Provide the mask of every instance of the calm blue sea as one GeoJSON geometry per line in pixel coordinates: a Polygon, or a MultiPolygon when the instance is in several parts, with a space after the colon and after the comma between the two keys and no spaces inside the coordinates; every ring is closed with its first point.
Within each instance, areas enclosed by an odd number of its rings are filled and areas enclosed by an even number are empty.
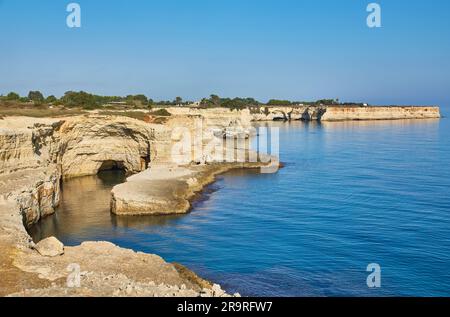
{"type": "Polygon", "coordinates": [[[62,207],[56,216],[48,219],[34,230],[35,237],[56,234],[65,244],[76,245],[85,240],[108,240],[121,246],[160,255],[167,260],[182,263],[203,276],[221,284],[230,292],[238,292],[245,296],[450,296],[450,121],[446,118],[439,120],[321,123],[275,123],[270,125],[280,127],[280,155],[285,167],[276,174],[263,175],[255,172],[233,172],[220,177],[208,190],[189,215],[173,217],[116,218],[109,214],[109,188],[112,178],[90,179],[90,186],[74,183],[66,185],[62,207]],[[374,262],[381,266],[381,289],[368,289],[366,266],[374,262]]]}

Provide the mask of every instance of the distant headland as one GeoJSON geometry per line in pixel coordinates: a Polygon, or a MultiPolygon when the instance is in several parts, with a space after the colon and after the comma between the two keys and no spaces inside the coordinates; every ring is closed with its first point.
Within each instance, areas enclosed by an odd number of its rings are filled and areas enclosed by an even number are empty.
{"type": "Polygon", "coordinates": [[[185,113],[186,109],[205,110],[217,108],[228,109],[232,111],[249,109],[254,121],[269,121],[276,120],[285,121],[298,120],[313,121],[373,120],[441,118],[439,106],[406,106],[400,105],[378,106],[362,102],[342,102],[338,99],[322,99],[314,101],[296,101],[272,99],[266,102],[262,102],[250,97],[244,98],[223,98],[213,94],[198,101],[188,101],[179,96],[172,100],[164,100],[156,101],[143,94],[122,96],[102,96],[81,91],[69,91],[59,98],[53,95],[45,96],[39,91],[30,91],[27,96],[21,96],[17,93],[11,91],[5,95],[0,95],[0,116],[55,117],[78,115],[91,112],[102,114],[118,114],[142,120],[150,114],[159,117],[169,116],[173,113],[185,113]]]}

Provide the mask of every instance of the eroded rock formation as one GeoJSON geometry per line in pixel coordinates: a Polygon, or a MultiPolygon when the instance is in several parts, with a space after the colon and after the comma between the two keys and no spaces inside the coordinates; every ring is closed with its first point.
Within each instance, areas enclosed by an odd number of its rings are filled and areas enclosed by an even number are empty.
{"type": "Polygon", "coordinates": [[[72,248],[66,248],[64,254],[50,261],[33,249],[34,244],[24,228],[55,212],[60,199],[61,181],[65,178],[96,174],[100,169],[121,168],[130,173],[140,173],[130,178],[128,182],[115,188],[113,192],[113,212],[120,214],[158,213],[185,212],[189,209],[189,199],[205,185],[213,180],[216,174],[231,168],[252,166],[241,164],[223,164],[214,157],[194,150],[211,144],[232,134],[244,140],[251,132],[251,121],[270,120],[320,120],[325,121],[348,120],[440,118],[439,108],[383,107],[379,108],[351,107],[277,107],[255,111],[245,110],[209,109],[205,110],[176,108],[168,110],[174,114],[162,124],[150,123],[125,117],[93,115],[58,119],[8,118],[0,119],[0,250],[0,275],[9,277],[0,281],[0,295],[14,294],[20,296],[69,295],[88,296],[124,296],[129,295],[156,296],[223,296],[223,292],[197,277],[187,269],[181,269],[165,262],[157,256],[145,255],[104,243],[88,243],[72,248]],[[62,279],[67,275],[66,266],[69,262],[85,264],[82,282],[92,286],[69,289],[62,279]],[[173,153],[173,147],[183,139],[183,131],[194,132],[192,148],[188,155],[173,153]],[[185,160],[187,166],[181,167],[173,162],[185,160]],[[158,167],[165,176],[158,179],[158,167]],[[200,136],[194,134],[200,130],[200,136]]]}
{"type": "MultiPolygon", "coordinates": [[[[37,252],[23,225],[30,226],[44,217],[53,213],[59,202],[61,181],[65,178],[96,174],[100,169],[121,168],[130,173],[136,173],[146,170],[149,164],[162,164],[173,159],[172,145],[180,140],[174,132],[177,128],[191,130],[196,129],[199,122],[203,125],[204,136],[214,138],[215,128],[202,117],[197,115],[175,115],[169,118],[165,124],[152,124],[125,117],[92,115],[58,119],[8,118],[0,119],[0,247],[2,251],[0,273],[8,276],[8,283],[0,284],[0,295],[13,294],[20,296],[68,295],[87,296],[128,296],[226,296],[225,292],[203,280],[187,269],[167,263],[157,256],[145,255],[122,249],[110,244],[88,243],[78,247],[66,248],[63,255],[43,253],[57,256],[50,261],[37,252]],[[69,263],[81,263],[86,274],[81,277],[82,282],[91,286],[71,289],[60,279],[68,274],[65,266],[69,263]],[[104,256],[105,260],[99,265],[98,258],[104,256]],[[133,272],[139,272],[139,276],[129,275],[133,272]],[[56,281],[52,274],[59,274],[56,281]],[[139,267],[139,263],[145,263],[145,267],[139,267]],[[90,259],[96,259],[91,264],[90,259]]],[[[230,116],[218,129],[239,124],[239,118],[230,116]]],[[[194,163],[204,163],[206,159],[193,153],[188,159],[194,163]]],[[[199,143],[203,143],[203,131],[199,143]]]]}
{"type": "Polygon", "coordinates": [[[337,121],[360,120],[382,120],[405,119],[423,119],[440,118],[440,112],[439,107],[370,107],[348,106],[307,106],[285,107],[262,107],[252,110],[252,120],[257,121],[272,121],[281,120],[288,121],[293,120],[316,121],[337,121]]]}
{"type": "Polygon", "coordinates": [[[411,119],[433,119],[441,117],[439,107],[346,107],[334,106],[332,107],[327,107],[325,112],[321,117],[320,121],[336,121],[359,120],[388,120],[411,119]]]}
{"type": "Polygon", "coordinates": [[[68,120],[62,125],[58,131],[58,136],[60,141],[59,160],[62,167],[62,173],[65,178],[97,174],[100,169],[110,169],[115,167],[123,169],[129,173],[137,173],[146,169],[151,159],[151,143],[154,139],[154,131],[151,126],[141,121],[120,117],[90,116],[90,118],[80,117],[68,120]]]}

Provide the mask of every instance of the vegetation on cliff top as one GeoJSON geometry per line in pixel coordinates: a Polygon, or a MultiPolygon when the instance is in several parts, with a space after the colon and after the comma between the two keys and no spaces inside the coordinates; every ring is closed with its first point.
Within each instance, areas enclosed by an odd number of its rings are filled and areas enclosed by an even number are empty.
{"type": "Polygon", "coordinates": [[[158,116],[161,117],[168,117],[172,115],[170,112],[165,109],[160,109],[149,113],[150,115],[158,117],[158,116]]]}
{"type": "MultiPolygon", "coordinates": [[[[311,105],[345,105],[362,106],[362,103],[340,103],[338,99],[323,99],[311,102],[303,101],[295,101],[272,99],[265,103],[259,101],[251,97],[243,98],[223,98],[214,94],[202,99],[199,103],[194,103],[190,101],[183,101],[183,98],[177,97],[172,101],[155,101],[143,94],[123,96],[103,96],[89,93],[82,91],[77,92],[73,91],[68,91],[60,99],[52,95],[46,97],[39,91],[30,91],[26,97],[22,97],[17,93],[11,92],[6,95],[0,95],[0,114],[8,115],[7,112],[11,113],[19,111],[18,115],[24,112],[38,112],[42,116],[46,116],[41,112],[45,110],[49,112],[69,112],[74,109],[85,110],[103,109],[112,111],[117,110],[162,108],[170,106],[186,106],[204,108],[211,108],[220,107],[232,109],[245,109],[243,108],[257,109],[263,106],[288,106],[311,105]]],[[[161,114],[162,117],[168,114],[161,114]]]]}

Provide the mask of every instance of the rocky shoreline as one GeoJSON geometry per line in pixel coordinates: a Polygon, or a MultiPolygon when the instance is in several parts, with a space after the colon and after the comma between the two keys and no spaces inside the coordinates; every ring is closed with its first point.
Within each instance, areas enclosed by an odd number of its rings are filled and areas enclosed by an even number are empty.
{"type": "MultiPolygon", "coordinates": [[[[131,175],[126,183],[116,186],[112,192],[112,212],[118,215],[127,215],[185,213],[189,211],[192,199],[207,185],[214,181],[216,175],[238,168],[260,168],[269,164],[251,161],[224,162],[213,156],[187,151],[187,160],[183,164],[174,162],[173,146],[181,140],[179,129],[195,135],[200,128],[201,139],[193,142],[194,146],[219,145],[225,136],[248,139],[253,121],[269,121],[281,116],[291,119],[324,119],[326,113],[321,108],[285,109],[279,108],[261,112],[246,110],[232,111],[225,109],[168,109],[173,115],[160,124],[123,117],[93,114],[68,118],[42,119],[19,117],[7,117],[0,120],[0,250],[0,273],[2,277],[0,284],[0,296],[228,296],[220,287],[202,279],[186,268],[178,264],[169,264],[157,256],[126,250],[105,242],[86,242],[76,247],[64,247],[56,243],[49,243],[50,252],[43,251],[44,246],[35,245],[26,231],[26,227],[55,212],[60,200],[61,183],[64,179],[95,174],[100,170],[114,167],[121,168],[131,175]],[[68,280],[78,264],[80,287],[70,287],[68,280]]],[[[386,118],[440,118],[439,108],[405,108],[394,114],[387,114],[389,110],[376,110],[375,119],[386,118]]],[[[328,120],[353,120],[359,120],[367,117],[367,108],[344,110],[328,109],[328,120]]],[[[243,152],[244,159],[250,155],[248,149],[234,145],[233,150],[243,152]]],[[[186,153],[178,154],[186,159],[186,153]]],[[[271,158],[270,163],[279,163],[271,158]]]]}
{"type": "MultiPolygon", "coordinates": [[[[330,121],[383,120],[425,119],[436,119],[441,117],[440,108],[436,106],[358,106],[349,105],[329,106],[308,106],[264,106],[241,110],[235,110],[235,112],[241,112],[240,116],[248,117],[248,120],[256,122],[273,121],[294,121],[298,120],[307,121],[316,121],[323,122],[330,121]]],[[[217,109],[174,108],[168,108],[169,112],[180,115],[187,115],[200,114],[213,120],[221,110],[217,109]]]]}
{"type": "Polygon", "coordinates": [[[130,215],[134,216],[145,215],[157,215],[184,214],[190,211],[192,201],[196,195],[202,191],[205,187],[215,181],[215,177],[234,169],[259,169],[263,164],[257,162],[253,163],[248,162],[246,163],[228,163],[196,166],[153,166],[146,171],[131,177],[125,183],[115,186],[112,191],[112,198],[111,209],[112,213],[121,216],[130,215]]]}
{"type": "MultiPolygon", "coordinates": [[[[229,296],[220,287],[202,279],[193,272],[179,264],[169,264],[157,256],[126,250],[105,242],[86,242],[76,247],[63,247],[58,242],[45,240],[34,244],[25,228],[56,211],[60,198],[61,182],[67,178],[95,174],[105,166],[109,168],[113,162],[137,178],[144,178],[153,168],[152,178],[156,169],[160,171],[160,181],[170,184],[174,182],[184,182],[185,188],[180,194],[180,199],[184,199],[183,211],[188,212],[190,199],[207,184],[213,181],[215,175],[233,168],[255,167],[259,164],[247,165],[238,163],[218,164],[192,156],[191,162],[183,167],[173,166],[170,150],[174,142],[171,132],[178,127],[194,129],[196,122],[203,119],[196,116],[175,116],[163,125],[117,116],[101,116],[93,115],[58,119],[6,118],[0,121],[1,166],[0,179],[0,247],[2,251],[0,273],[8,278],[0,283],[1,296],[220,296],[229,296]],[[79,271],[80,287],[70,287],[68,283],[72,268],[78,265],[79,271]],[[172,169],[189,171],[184,179],[172,169]],[[162,170],[169,164],[173,167],[162,170]]],[[[238,117],[224,119],[219,127],[232,127],[242,130],[245,125],[238,117]]],[[[203,121],[207,142],[213,139],[218,126],[211,127],[203,121]]],[[[166,202],[170,208],[172,197],[167,197],[166,202]]]]}

